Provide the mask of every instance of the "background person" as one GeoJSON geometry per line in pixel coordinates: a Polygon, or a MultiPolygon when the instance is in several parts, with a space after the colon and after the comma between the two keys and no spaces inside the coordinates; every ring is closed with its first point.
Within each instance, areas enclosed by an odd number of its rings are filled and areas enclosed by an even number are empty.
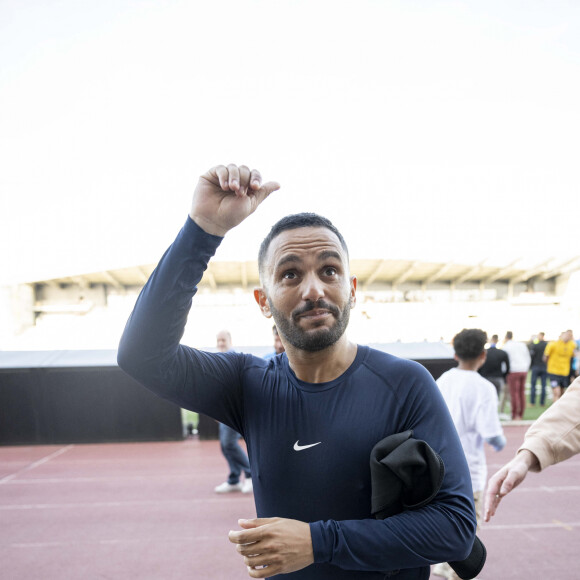
{"type": "Polygon", "coordinates": [[[273,577],[291,572],[296,580],[381,580],[395,573],[398,580],[427,580],[431,562],[464,560],[473,548],[476,525],[468,467],[448,410],[431,374],[421,365],[349,341],[345,333],[356,298],[356,277],[350,275],[347,246],[340,232],[325,218],[308,212],[285,217],[275,224],[260,246],[258,262],[262,287],[254,291],[261,314],[274,320],[287,353],[269,360],[240,352],[208,353],[179,344],[197,285],[225,234],[249,216],[279,185],[273,182],[262,184],[259,172],[230,164],[209,169],[199,180],[188,219],[141,292],[120,343],[117,360],[122,369],[156,393],[182,406],[211,416],[242,433],[249,449],[258,518],[237,520],[242,529],[228,534],[253,578],[273,577]],[[446,472],[438,494],[425,506],[383,519],[371,519],[371,481],[369,465],[371,449],[384,437],[409,430],[441,456],[446,472]]]}
{"type": "Polygon", "coordinates": [[[577,357],[579,353],[578,349],[580,345],[580,341],[574,339],[574,335],[572,330],[568,330],[569,335],[570,339],[574,344],[575,350],[570,362],[570,368],[569,383],[571,384],[575,379],[578,375],[577,357]]]}
{"type": "Polygon", "coordinates": [[[540,405],[545,407],[547,376],[546,362],[544,360],[544,352],[547,345],[544,332],[540,332],[535,339],[530,342],[529,347],[531,362],[530,404],[535,407],[536,397],[536,385],[539,378],[541,387],[540,400],[540,405]]]}
{"type": "Polygon", "coordinates": [[[580,378],[577,378],[569,388],[565,395],[547,409],[532,425],[526,433],[523,444],[518,450],[514,458],[500,469],[490,478],[485,496],[484,519],[487,523],[496,512],[500,501],[524,480],[527,475],[528,471],[539,472],[550,466],[565,460],[580,452],[580,378]]]}
{"type": "Polygon", "coordinates": [[[552,388],[554,401],[557,401],[565,391],[569,384],[571,361],[574,355],[576,345],[572,338],[572,332],[568,330],[562,333],[557,341],[548,342],[544,354],[544,358],[547,363],[547,370],[552,388]]]}
{"type": "Polygon", "coordinates": [[[507,382],[510,393],[511,409],[511,415],[513,420],[521,420],[525,411],[526,400],[525,397],[525,386],[531,359],[529,351],[527,347],[524,343],[513,341],[513,333],[509,330],[506,334],[503,349],[508,355],[510,363],[510,370],[507,376],[507,382]]]}
{"type": "Polygon", "coordinates": [[[509,401],[509,394],[506,388],[506,377],[510,370],[508,354],[497,347],[499,341],[497,333],[490,338],[489,347],[486,351],[486,358],[484,363],[479,370],[479,374],[488,380],[495,386],[498,398],[501,400],[500,411],[503,414],[506,401],[509,401]]]}
{"type": "Polygon", "coordinates": [[[272,358],[281,353],[285,352],[285,349],[278,332],[276,325],[273,325],[272,330],[274,346],[274,351],[268,354],[263,358],[268,359],[272,358]]]}
{"type": "MultiPolygon", "coordinates": [[[[506,442],[498,415],[498,396],[493,384],[477,373],[486,360],[485,346],[487,339],[486,333],[479,329],[464,329],[453,338],[453,345],[458,366],[447,371],[436,381],[448,407],[457,430],[468,463],[471,479],[475,509],[478,525],[480,521],[483,500],[482,496],[487,478],[487,467],[484,446],[485,441],[497,451],[502,451],[506,442]]],[[[435,565],[433,574],[455,580],[460,578],[447,563],[435,565]]]]}
{"type": "MultiPolygon", "coordinates": [[[[230,470],[227,480],[214,488],[216,493],[227,493],[234,492],[251,493],[253,488],[252,483],[250,466],[248,458],[246,454],[239,444],[241,436],[238,432],[227,425],[219,422],[219,438],[221,451],[227,462],[230,470]],[[243,483],[241,479],[242,472],[245,477],[243,483]]],[[[222,330],[217,334],[216,339],[217,347],[218,351],[223,353],[232,351],[232,340],[230,331],[222,330]]]]}
{"type": "Polygon", "coordinates": [[[573,370],[575,377],[576,377],[580,376],[580,339],[578,339],[574,342],[576,343],[576,348],[574,356],[572,363],[573,370]]]}

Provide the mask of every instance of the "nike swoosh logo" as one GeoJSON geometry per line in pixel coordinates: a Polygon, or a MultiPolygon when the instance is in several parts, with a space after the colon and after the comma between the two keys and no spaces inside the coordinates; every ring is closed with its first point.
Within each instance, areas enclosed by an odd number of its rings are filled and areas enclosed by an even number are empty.
{"type": "Polygon", "coordinates": [[[303,445],[299,445],[299,440],[297,440],[293,447],[295,451],[301,451],[315,446],[320,444],[322,442],[313,443],[315,444],[303,445]]]}

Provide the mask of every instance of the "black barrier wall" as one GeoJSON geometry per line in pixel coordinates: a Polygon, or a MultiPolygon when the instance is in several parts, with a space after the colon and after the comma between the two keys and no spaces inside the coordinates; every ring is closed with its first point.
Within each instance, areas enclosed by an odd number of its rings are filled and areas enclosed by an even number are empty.
{"type": "Polygon", "coordinates": [[[155,396],[130,378],[117,367],[84,368],[36,368],[0,369],[0,445],[127,442],[183,439],[183,435],[180,408],[155,396]]]}
{"type": "MultiPolygon", "coordinates": [[[[183,438],[181,408],[154,395],[123,372],[116,364],[116,351],[81,351],[7,352],[0,352],[0,445],[123,442],[178,440],[183,438]]],[[[369,345],[394,355],[420,362],[436,379],[444,372],[457,364],[453,359],[453,348],[442,343],[391,343],[369,345]]],[[[218,423],[213,419],[200,414],[198,429],[200,439],[215,439],[219,438],[218,423]]],[[[261,357],[269,351],[269,347],[256,347],[245,350],[261,357]]]]}

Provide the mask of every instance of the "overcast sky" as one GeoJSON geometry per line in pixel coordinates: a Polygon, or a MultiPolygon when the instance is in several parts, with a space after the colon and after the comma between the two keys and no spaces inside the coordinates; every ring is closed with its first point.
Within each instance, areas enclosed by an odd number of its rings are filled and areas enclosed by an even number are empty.
{"type": "Polygon", "coordinates": [[[157,261],[184,222],[197,176],[216,163],[245,163],[261,170],[265,179],[277,179],[282,185],[247,222],[229,234],[216,257],[223,259],[254,259],[260,241],[275,220],[290,212],[315,211],[328,216],[344,233],[353,257],[508,262],[521,255],[529,264],[579,253],[578,228],[580,213],[580,3],[573,1],[386,1],[250,1],[0,0],[0,238],[3,281],[32,280],[157,261]]]}

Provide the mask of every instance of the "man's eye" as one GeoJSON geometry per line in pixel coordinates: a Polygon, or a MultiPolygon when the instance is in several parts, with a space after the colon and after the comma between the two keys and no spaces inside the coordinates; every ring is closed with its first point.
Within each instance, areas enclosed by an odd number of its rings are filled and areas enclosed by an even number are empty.
{"type": "Polygon", "coordinates": [[[336,268],[332,267],[327,267],[324,272],[328,276],[334,276],[338,273],[337,272],[336,268]]]}
{"type": "Polygon", "coordinates": [[[295,273],[290,271],[291,272],[286,272],[283,274],[283,278],[286,279],[293,279],[297,276],[296,275],[295,273]]]}

